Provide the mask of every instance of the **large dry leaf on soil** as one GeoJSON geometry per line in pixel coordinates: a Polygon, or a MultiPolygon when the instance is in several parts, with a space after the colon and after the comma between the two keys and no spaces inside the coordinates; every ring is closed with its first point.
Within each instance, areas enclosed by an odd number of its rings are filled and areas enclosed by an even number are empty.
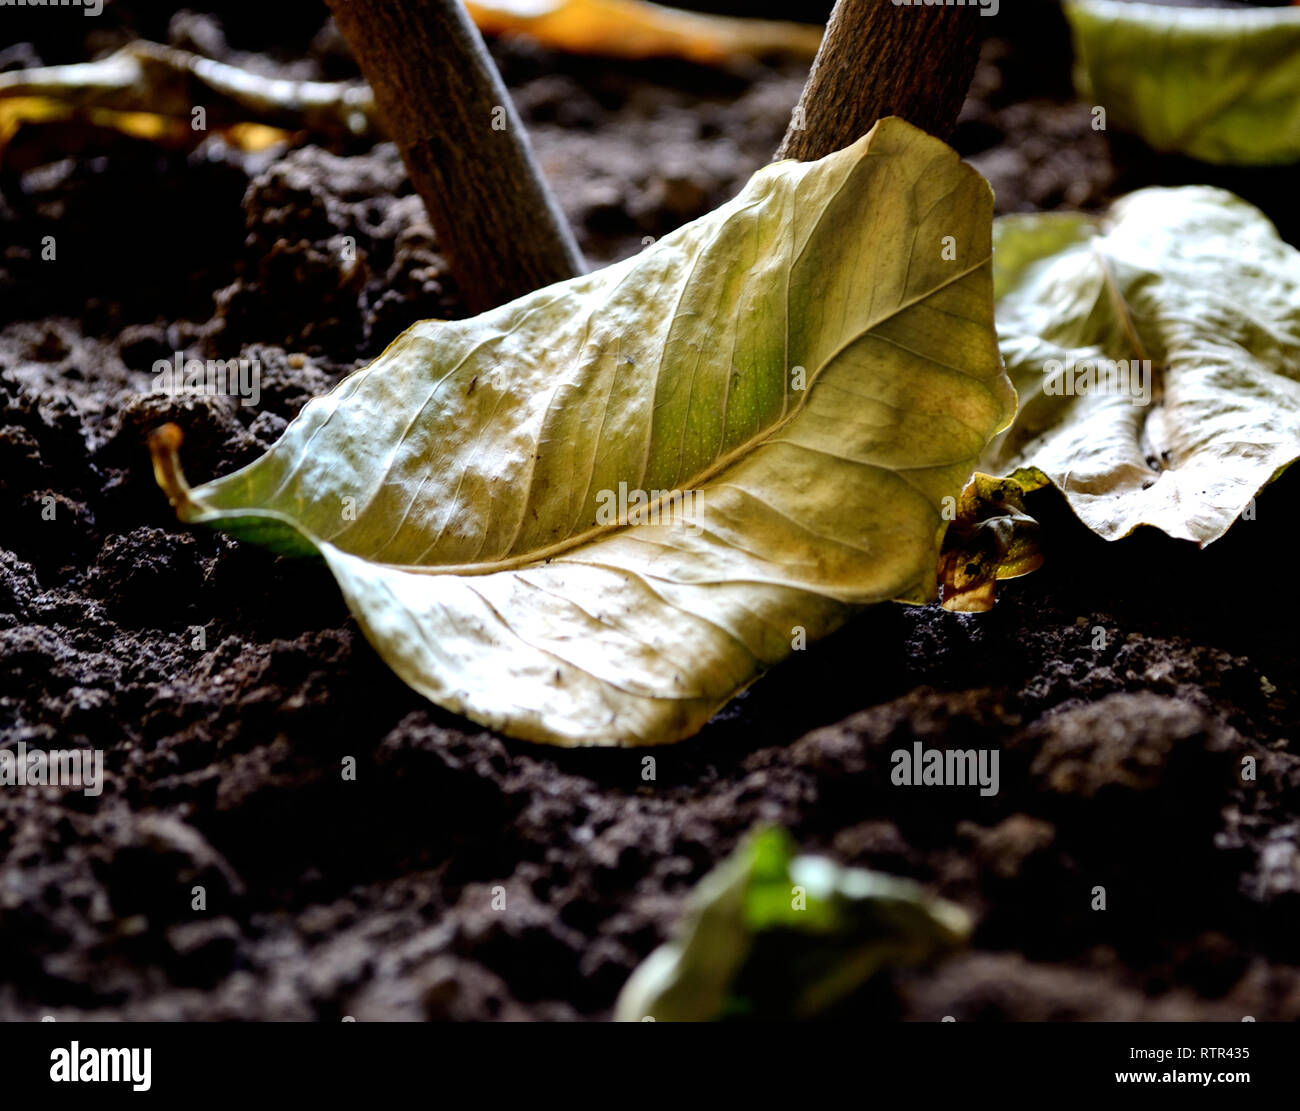
{"type": "Polygon", "coordinates": [[[1118,201],[1104,219],[1062,214],[999,217],[994,230],[998,328],[1004,359],[1021,401],[1016,420],[984,458],[980,469],[1002,475],[1022,466],[1038,467],[1063,491],[1080,519],[1106,539],[1119,539],[1143,523],[1203,545],[1221,537],[1273,475],[1300,455],[1300,253],[1283,242],[1261,212],[1228,192],[1206,187],[1144,189],[1118,201]]]}
{"type": "Polygon", "coordinates": [[[1106,108],[1110,125],[1136,133],[1157,150],[1184,153],[1208,162],[1247,165],[1289,163],[1300,159],[1300,11],[1295,8],[1225,9],[1180,7],[1115,0],[1068,0],[1066,7],[1077,53],[1076,80],[1081,95],[1106,108]]]}
{"type": "Polygon", "coordinates": [[[991,191],[946,145],[892,118],[851,147],[814,163],[779,162],[758,172],[737,198],[622,263],[533,293],[467,321],[417,323],[373,362],[306,407],[268,454],[241,471],[187,492],[159,451],[160,472],[182,516],[289,551],[318,551],[328,563],[361,627],[394,671],[433,701],[517,737],[563,744],[646,744],[676,740],[695,732],[719,706],[789,652],[801,628],[810,640],[840,625],[854,605],[934,597],[944,497],[958,494],[991,436],[1009,421],[1015,399],[1000,364],[992,322],[991,191]],[[630,512],[610,520],[611,499],[627,503],[630,512]]]}
{"type": "Polygon", "coordinates": [[[705,64],[719,64],[738,57],[782,55],[812,59],[819,46],[823,28],[803,23],[729,17],[685,11],[640,0],[466,0],[466,7],[479,28],[490,34],[524,33],[551,48],[573,52],[636,59],[666,56],[679,57],[705,64]]]}

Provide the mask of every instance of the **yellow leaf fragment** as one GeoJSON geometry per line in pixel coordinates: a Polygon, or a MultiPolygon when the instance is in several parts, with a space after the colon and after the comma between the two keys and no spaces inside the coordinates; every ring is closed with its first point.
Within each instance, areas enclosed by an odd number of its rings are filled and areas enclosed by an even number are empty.
{"type": "Polygon", "coordinates": [[[639,0],[466,0],[466,6],[477,26],[487,34],[523,33],[551,48],[576,53],[635,59],[669,56],[705,64],[719,65],[733,58],[781,54],[811,60],[820,44],[822,28],[809,24],[697,14],[639,0]]]}
{"type": "Polygon", "coordinates": [[[996,581],[1027,575],[1041,566],[1043,559],[1038,546],[1039,524],[1024,511],[1023,494],[1050,484],[1047,476],[1032,468],[1025,468],[1003,478],[976,472],[956,502],[956,516],[946,533],[939,569],[944,608],[954,612],[985,612],[993,607],[996,581]]]}

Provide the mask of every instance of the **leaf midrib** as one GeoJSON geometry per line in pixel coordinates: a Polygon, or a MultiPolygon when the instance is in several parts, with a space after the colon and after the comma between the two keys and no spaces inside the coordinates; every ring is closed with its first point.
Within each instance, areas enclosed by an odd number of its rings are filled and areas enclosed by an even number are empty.
{"type": "MultiPolygon", "coordinates": [[[[595,526],[544,547],[501,560],[456,564],[399,564],[373,559],[339,546],[330,539],[317,536],[296,519],[281,511],[249,507],[236,510],[211,510],[195,502],[202,512],[193,519],[198,523],[233,517],[251,517],[274,520],[294,529],[318,549],[325,544],[377,566],[416,574],[481,575],[518,569],[542,563],[599,539],[638,526],[621,523],[595,526]]],[[[699,489],[791,424],[803,410],[823,371],[855,343],[888,321],[991,263],[991,254],[920,294],[898,305],[866,326],[831,352],[811,374],[808,385],[798,403],[777,421],[715,461],[691,481],[691,488],[699,489]]],[[[986,382],[964,371],[958,371],[991,393],[986,382]]],[[[645,513],[661,506],[665,499],[661,498],[646,504],[645,513]]]]}

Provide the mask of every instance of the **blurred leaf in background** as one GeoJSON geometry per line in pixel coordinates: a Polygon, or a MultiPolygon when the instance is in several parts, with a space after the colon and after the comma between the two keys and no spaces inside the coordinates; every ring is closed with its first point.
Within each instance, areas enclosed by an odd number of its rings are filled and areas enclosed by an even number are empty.
{"type": "Polygon", "coordinates": [[[1106,109],[1108,126],[1137,134],[1157,151],[1182,153],[1211,163],[1243,165],[1285,164],[1300,160],[1300,8],[1225,9],[1177,7],[1117,0],[1066,0],[1065,9],[1073,31],[1076,54],[1076,83],[1080,96],[1106,109]]]}
{"type": "Polygon", "coordinates": [[[467,0],[466,6],[478,27],[488,34],[517,33],[529,35],[547,47],[568,52],[626,58],[677,57],[704,64],[720,64],[737,57],[787,56],[812,60],[820,43],[822,28],[812,24],[701,14],[638,0],[467,0]]]}
{"type": "MultiPolygon", "coordinates": [[[[385,131],[368,86],[356,81],[340,82],[276,79],[185,50],[141,40],[94,61],[0,73],[0,153],[22,127],[46,127],[52,156],[68,131],[66,124],[111,131],[173,147],[195,146],[211,127],[245,149],[261,149],[301,131],[318,136],[383,138],[385,131]],[[207,116],[203,130],[189,126],[194,105],[201,104],[207,116]]],[[[485,34],[523,34],[556,51],[629,59],[676,57],[701,64],[724,65],[737,58],[782,57],[811,60],[820,45],[821,25],[697,13],[635,0],[466,0],[468,12],[485,34]]]]}

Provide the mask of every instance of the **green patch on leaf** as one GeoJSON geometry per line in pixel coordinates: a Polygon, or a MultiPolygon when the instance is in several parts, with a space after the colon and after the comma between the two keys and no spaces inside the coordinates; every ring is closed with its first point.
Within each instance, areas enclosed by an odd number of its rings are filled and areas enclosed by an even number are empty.
{"type": "Polygon", "coordinates": [[[971,922],[963,908],[929,895],[915,882],[856,868],[846,868],[823,856],[798,855],[785,832],[770,828],[756,832],[692,891],[678,937],[653,952],[634,972],[619,997],[615,1018],[624,1021],[707,1021],[725,1019],[808,1019],[845,1000],[883,968],[922,964],[966,942],[971,922]]]}
{"type": "Polygon", "coordinates": [[[780,162],[760,170],[736,199],[615,266],[543,289],[467,321],[417,323],[372,363],[305,407],[270,452],[242,470],[191,490],[178,469],[174,432],[154,439],[157,472],[180,516],[286,552],[320,553],[332,570],[359,625],[396,674],[435,702],[516,737],[566,745],[665,743],[691,735],[727,700],[799,645],[838,628],[857,607],[891,599],[933,599],[945,499],[960,491],[992,436],[1010,421],[1015,397],[1000,364],[992,318],[991,193],[985,181],[942,143],[893,118],[850,147],[815,163],[780,162]]]}

